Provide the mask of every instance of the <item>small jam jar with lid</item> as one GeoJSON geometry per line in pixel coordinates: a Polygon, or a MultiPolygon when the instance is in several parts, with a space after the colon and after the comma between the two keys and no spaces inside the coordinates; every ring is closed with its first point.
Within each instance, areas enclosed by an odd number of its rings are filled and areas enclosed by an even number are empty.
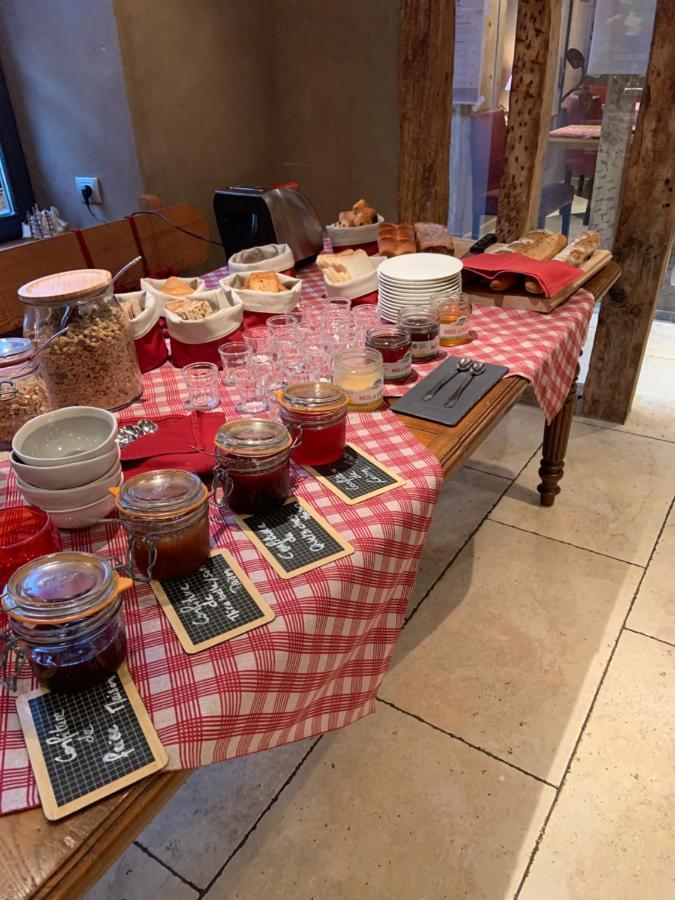
{"type": "Polygon", "coordinates": [[[126,656],[126,638],[122,610],[122,592],[132,585],[132,581],[119,575],[106,560],[92,554],[81,552],[58,552],[34,559],[20,567],[10,577],[2,594],[1,604],[9,619],[9,629],[0,636],[3,646],[0,660],[3,686],[14,691],[21,664],[26,659],[40,684],[55,691],[78,691],[102,682],[115,672],[126,656]],[[9,659],[13,652],[15,659],[14,674],[9,674],[9,659]]]}
{"type": "Polygon", "coordinates": [[[411,353],[411,337],[408,330],[396,325],[382,325],[369,328],[366,334],[366,347],[376,350],[382,355],[383,363],[383,374],[385,382],[398,382],[404,380],[410,375],[412,358],[411,353]]]}
{"type": "Polygon", "coordinates": [[[440,342],[440,318],[439,311],[435,305],[429,304],[418,304],[403,308],[399,311],[398,318],[399,325],[408,331],[411,337],[411,352],[413,361],[421,361],[430,359],[438,354],[440,342]]]}
{"type": "Polygon", "coordinates": [[[38,363],[32,341],[26,338],[0,338],[0,450],[10,449],[13,437],[20,427],[32,418],[52,410],[53,406],[52,398],[45,382],[38,370],[38,363]]]}
{"type": "Polygon", "coordinates": [[[282,423],[264,419],[249,418],[230,421],[218,430],[215,437],[216,457],[218,464],[214,472],[213,491],[216,495],[219,487],[223,490],[223,500],[218,502],[222,506],[226,502],[233,512],[239,514],[260,513],[282,505],[291,496],[289,461],[294,442],[288,428],[282,423]]]}
{"type": "Polygon", "coordinates": [[[208,491],[196,474],[177,468],[144,472],[130,478],[119,488],[110,489],[116,496],[116,504],[121,522],[128,536],[128,570],[134,573],[134,564],[139,575],[134,575],[135,580],[143,582],[153,579],[162,581],[186,577],[198,570],[210,556],[208,491]]]}
{"type": "Polygon", "coordinates": [[[346,440],[346,426],[347,398],[343,389],[338,385],[325,382],[306,382],[290,385],[277,393],[282,422],[291,429],[296,428],[300,430],[301,441],[292,451],[292,457],[298,464],[317,465],[327,464],[338,460],[344,451],[346,440]]]}
{"type": "Polygon", "coordinates": [[[439,312],[440,320],[440,345],[445,346],[455,346],[469,341],[469,332],[472,308],[469,298],[465,293],[441,292],[433,295],[432,300],[439,312]]]}
{"type": "Polygon", "coordinates": [[[368,347],[364,348],[350,348],[334,353],[334,382],[343,388],[348,398],[348,410],[362,412],[374,410],[381,406],[383,398],[383,382],[384,378],[383,357],[379,350],[368,347]]]}

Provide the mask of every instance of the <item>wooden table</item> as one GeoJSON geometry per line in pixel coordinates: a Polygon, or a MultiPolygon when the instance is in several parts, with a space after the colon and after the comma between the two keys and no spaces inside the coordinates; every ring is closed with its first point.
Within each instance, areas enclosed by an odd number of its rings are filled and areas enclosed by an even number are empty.
{"type": "MultiPolygon", "coordinates": [[[[58,823],[47,823],[40,808],[0,817],[0,882],[3,900],[22,900],[29,897],[74,899],[83,896],[152,819],[190,775],[190,770],[153,776],[58,823]]],[[[400,417],[414,434],[439,460],[446,478],[460,468],[526,389],[528,382],[519,376],[500,381],[458,425],[452,428],[407,417],[400,417]]],[[[576,378],[563,408],[556,418],[545,427],[539,490],[543,506],[552,506],[559,489],[576,396],[576,378]]],[[[599,300],[619,277],[620,268],[611,262],[584,286],[599,300]]]]}

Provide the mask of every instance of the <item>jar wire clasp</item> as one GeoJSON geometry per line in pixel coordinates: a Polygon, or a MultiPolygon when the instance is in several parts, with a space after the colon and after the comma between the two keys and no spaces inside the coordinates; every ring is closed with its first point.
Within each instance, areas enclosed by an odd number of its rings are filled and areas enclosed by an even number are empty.
{"type": "Polygon", "coordinates": [[[11,693],[16,693],[18,685],[18,679],[26,659],[27,655],[26,651],[19,645],[20,638],[12,633],[8,628],[0,633],[0,643],[2,646],[2,651],[0,654],[0,685],[11,693]],[[9,674],[10,662],[10,657],[14,655],[14,670],[12,674],[9,674]]]}

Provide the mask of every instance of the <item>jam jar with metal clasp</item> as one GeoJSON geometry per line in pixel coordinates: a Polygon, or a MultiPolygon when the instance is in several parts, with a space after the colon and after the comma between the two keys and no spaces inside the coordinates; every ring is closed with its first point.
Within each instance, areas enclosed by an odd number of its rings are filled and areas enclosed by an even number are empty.
{"type": "Polygon", "coordinates": [[[217,466],[214,472],[213,491],[215,496],[221,488],[224,496],[217,502],[221,506],[227,504],[234,513],[243,514],[263,512],[282,505],[291,496],[289,459],[291,452],[301,439],[299,435],[294,441],[288,428],[282,423],[264,419],[251,418],[231,421],[220,428],[215,437],[217,466]]]}
{"type": "Polygon", "coordinates": [[[51,395],[43,378],[38,370],[38,361],[32,341],[25,338],[0,338],[0,450],[10,449],[14,435],[22,425],[34,417],[50,411],[54,408],[51,395]]]}
{"type": "Polygon", "coordinates": [[[152,579],[163,581],[186,577],[198,570],[210,557],[208,490],[195,473],[177,469],[165,469],[144,472],[130,478],[119,488],[110,489],[116,496],[116,504],[120,519],[128,537],[128,571],[136,581],[146,582],[152,579]]]}
{"type": "Polygon", "coordinates": [[[11,575],[2,593],[1,605],[9,620],[9,627],[0,637],[2,648],[0,663],[2,684],[10,690],[16,690],[18,676],[25,659],[40,684],[55,691],[78,691],[102,682],[117,670],[126,657],[126,639],[122,608],[122,592],[132,585],[131,580],[118,574],[109,561],[86,552],[58,552],[34,559],[20,567],[11,575]],[[14,655],[14,672],[10,674],[9,660],[14,655]]]}
{"type": "Polygon", "coordinates": [[[334,462],[341,457],[345,449],[346,433],[347,397],[344,390],[338,385],[326,382],[305,382],[290,385],[276,394],[280,409],[281,420],[290,429],[300,429],[301,441],[290,454],[296,463],[309,465],[322,465],[334,462]]]}

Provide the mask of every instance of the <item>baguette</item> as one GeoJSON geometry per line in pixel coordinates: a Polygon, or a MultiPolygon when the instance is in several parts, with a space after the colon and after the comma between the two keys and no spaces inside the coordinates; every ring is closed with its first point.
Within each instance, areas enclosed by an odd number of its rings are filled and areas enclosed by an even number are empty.
{"type": "MultiPolygon", "coordinates": [[[[555,234],[546,230],[535,230],[529,232],[517,241],[507,244],[502,252],[520,253],[531,258],[540,260],[551,259],[567,245],[567,238],[561,234],[555,234]]],[[[520,276],[516,274],[507,273],[492,280],[489,286],[491,290],[501,292],[510,289],[518,283],[520,276]]]]}
{"type": "MultiPolygon", "coordinates": [[[[567,263],[574,266],[578,267],[592,256],[599,247],[600,240],[600,236],[597,231],[589,230],[573,241],[554,257],[554,260],[567,263]]],[[[525,279],[525,288],[529,293],[538,294],[544,293],[535,279],[525,279]]]]}

